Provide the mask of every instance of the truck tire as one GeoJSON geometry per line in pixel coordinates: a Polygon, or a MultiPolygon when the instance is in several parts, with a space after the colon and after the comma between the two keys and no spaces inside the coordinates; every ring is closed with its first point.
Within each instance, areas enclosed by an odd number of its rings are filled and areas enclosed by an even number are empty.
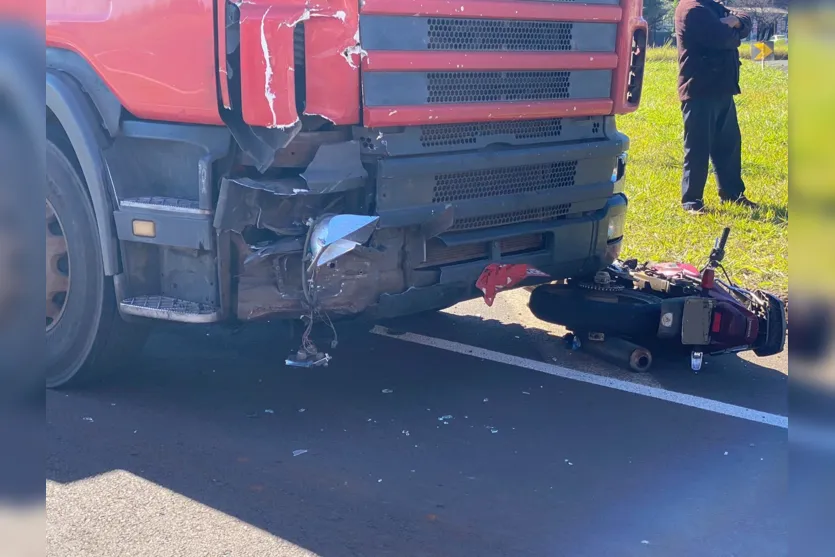
{"type": "Polygon", "coordinates": [[[146,327],[125,322],[119,314],[112,280],[104,274],[95,215],[84,184],[77,170],[55,142],[48,141],[46,151],[46,278],[47,296],[46,355],[46,387],[53,388],[82,384],[123,367],[131,360],[131,355],[142,346],[147,335],[146,327]]]}

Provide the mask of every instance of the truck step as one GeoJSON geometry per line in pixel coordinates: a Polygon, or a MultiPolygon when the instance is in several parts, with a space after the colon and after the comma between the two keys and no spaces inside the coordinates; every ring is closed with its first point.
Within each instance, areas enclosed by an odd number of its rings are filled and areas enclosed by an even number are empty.
{"type": "Polygon", "coordinates": [[[154,295],[144,295],[125,299],[120,304],[120,309],[123,314],[162,320],[195,324],[216,322],[220,320],[220,312],[218,308],[210,304],[189,301],[168,296],[154,295]]]}
{"type": "Polygon", "coordinates": [[[199,208],[199,201],[178,198],[155,196],[147,197],[127,198],[120,201],[121,208],[128,208],[161,211],[196,214],[211,214],[211,210],[199,208]]]}

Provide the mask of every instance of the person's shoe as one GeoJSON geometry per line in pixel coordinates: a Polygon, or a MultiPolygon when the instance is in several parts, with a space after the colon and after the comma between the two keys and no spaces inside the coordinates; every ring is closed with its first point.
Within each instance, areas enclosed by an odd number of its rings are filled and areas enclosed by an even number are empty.
{"type": "Polygon", "coordinates": [[[703,214],[705,211],[704,203],[700,200],[695,201],[682,203],[682,207],[684,211],[690,214],[703,214]]]}
{"type": "Polygon", "coordinates": [[[737,205],[743,207],[750,209],[756,209],[760,206],[758,204],[750,200],[743,194],[735,199],[724,199],[723,201],[737,205]]]}

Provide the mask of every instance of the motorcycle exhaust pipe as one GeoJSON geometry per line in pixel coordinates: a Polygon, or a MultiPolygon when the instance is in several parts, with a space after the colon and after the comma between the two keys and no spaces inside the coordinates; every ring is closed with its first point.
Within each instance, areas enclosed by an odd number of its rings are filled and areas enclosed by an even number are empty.
{"type": "Polygon", "coordinates": [[[609,361],[614,364],[624,366],[633,371],[640,373],[648,371],[652,364],[652,353],[646,348],[620,338],[607,336],[602,340],[581,339],[580,347],[588,353],[609,361]]]}

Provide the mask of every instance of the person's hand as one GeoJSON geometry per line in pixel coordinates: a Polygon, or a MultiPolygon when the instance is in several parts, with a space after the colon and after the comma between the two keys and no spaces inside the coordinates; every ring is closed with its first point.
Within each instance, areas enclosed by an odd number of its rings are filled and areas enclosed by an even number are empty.
{"type": "Polygon", "coordinates": [[[721,22],[727,25],[732,28],[739,28],[741,25],[739,18],[733,15],[728,16],[720,19],[721,22]]]}

